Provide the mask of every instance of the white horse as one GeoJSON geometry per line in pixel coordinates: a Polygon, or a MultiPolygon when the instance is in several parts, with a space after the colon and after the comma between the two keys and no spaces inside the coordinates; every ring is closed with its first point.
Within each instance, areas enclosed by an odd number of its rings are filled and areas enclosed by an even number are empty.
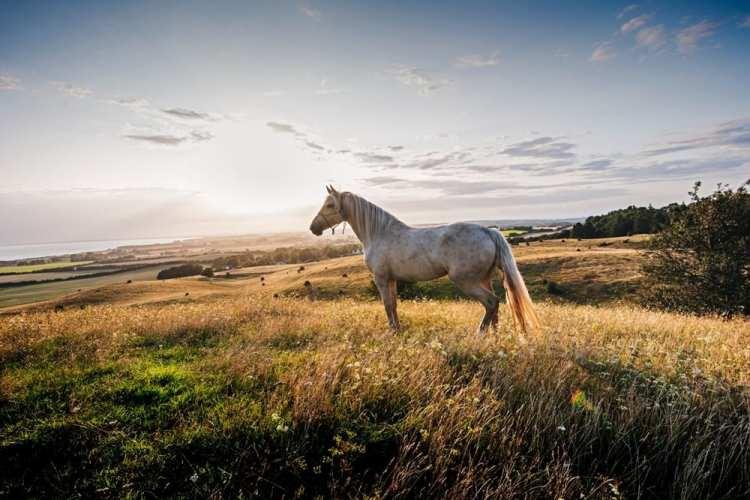
{"type": "Polygon", "coordinates": [[[496,268],[503,270],[503,281],[507,300],[515,322],[524,330],[539,324],[524,281],[516,265],[510,246],[500,231],[475,224],[460,223],[428,228],[412,228],[378,206],[350,192],[339,192],[327,185],[328,197],[310,225],[311,232],[316,235],[343,222],[348,223],[363,245],[366,264],[372,273],[384,305],[391,329],[397,332],[400,328],[396,307],[396,281],[426,281],[447,275],[464,293],[482,303],[486,312],[479,326],[479,334],[497,325],[499,300],[492,290],[491,281],[496,268]]]}

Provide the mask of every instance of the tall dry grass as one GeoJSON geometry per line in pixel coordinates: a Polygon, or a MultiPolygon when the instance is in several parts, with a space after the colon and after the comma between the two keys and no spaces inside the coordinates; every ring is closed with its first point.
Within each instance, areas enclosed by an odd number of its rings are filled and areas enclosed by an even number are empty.
{"type": "Polygon", "coordinates": [[[199,304],[133,308],[115,307],[20,315],[0,320],[0,403],[0,446],[0,493],[131,495],[252,496],[414,497],[643,498],[741,498],[750,492],[750,323],[652,312],[625,306],[605,308],[538,304],[543,329],[535,335],[519,336],[506,316],[497,332],[481,337],[473,334],[482,308],[470,302],[402,302],[403,335],[388,334],[381,305],[371,302],[274,299],[250,295],[236,299],[199,304]],[[86,450],[83,455],[57,448],[73,443],[86,450]]]}

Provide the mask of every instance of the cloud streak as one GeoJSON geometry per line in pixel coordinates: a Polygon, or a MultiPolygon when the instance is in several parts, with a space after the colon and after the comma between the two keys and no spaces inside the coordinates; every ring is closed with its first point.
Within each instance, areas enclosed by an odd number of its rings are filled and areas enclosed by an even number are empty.
{"type": "Polygon", "coordinates": [[[82,98],[87,97],[93,95],[93,90],[85,87],[77,86],[67,82],[59,81],[52,81],[49,83],[59,91],[66,95],[77,98],[82,98]]]}
{"type": "Polygon", "coordinates": [[[571,151],[576,147],[573,143],[558,141],[558,138],[546,136],[527,141],[516,143],[504,149],[501,154],[516,157],[524,157],[554,159],[558,160],[575,158],[576,154],[571,151]]]}
{"type": "Polygon", "coordinates": [[[597,43],[589,59],[591,62],[598,63],[609,61],[615,57],[616,53],[613,47],[611,42],[607,41],[597,43]]]}
{"type": "Polygon", "coordinates": [[[623,24],[619,30],[623,33],[629,33],[637,30],[643,27],[647,24],[651,17],[652,16],[644,14],[633,18],[623,24]]]}
{"type": "Polygon", "coordinates": [[[663,25],[657,25],[644,28],[638,31],[636,35],[636,43],[637,47],[646,49],[652,51],[657,51],[661,49],[665,46],[667,41],[666,32],[663,25]]]}
{"type": "Polygon", "coordinates": [[[168,108],[159,110],[164,114],[172,118],[175,118],[189,120],[194,120],[213,121],[216,119],[214,117],[207,113],[197,111],[184,108],[168,108]]]}
{"type": "Polygon", "coordinates": [[[450,81],[439,78],[424,70],[417,67],[396,66],[386,71],[386,73],[402,84],[409,87],[416,88],[419,94],[425,96],[430,95],[443,88],[450,85],[450,81]]]}
{"type": "Polygon", "coordinates": [[[678,51],[684,55],[690,54],[694,52],[701,40],[711,37],[720,23],[704,20],[700,22],[687,27],[678,32],[676,39],[678,51]]]}
{"type": "Polygon", "coordinates": [[[4,74],[0,74],[0,91],[20,90],[20,79],[14,77],[10,75],[4,74]]]}
{"type": "Polygon", "coordinates": [[[321,11],[313,8],[307,5],[299,5],[300,12],[306,16],[318,22],[322,20],[322,15],[321,11]]]}
{"type": "Polygon", "coordinates": [[[194,130],[185,135],[178,135],[170,133],[136,133],[124,134],[123,137],[130,140],[157,146],[176,147],[189,143],[196,143],[208,141],[215,137],[211,132],[194,130]]]}
{"type": "Polygon", "coordinates": [[[499,51],[496,51],[489,55],[481,55],[475,54],[462,56],[456,59],[454,65],[458,68],[481,68],[495,66],[501,62],[501,56],[499,51]]]}

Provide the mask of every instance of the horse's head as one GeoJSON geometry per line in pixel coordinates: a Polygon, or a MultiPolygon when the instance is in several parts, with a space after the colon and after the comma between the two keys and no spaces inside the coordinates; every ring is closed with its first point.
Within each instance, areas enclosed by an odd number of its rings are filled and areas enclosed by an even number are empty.
{"type": "Polygon", "coordinates": [[[341,194],[331,186],[326,186],[328,194],[322,206],[313,220],[310,226],[311,232],[317,236],[320,236],[324,230],[334,227],[344,220],[341,211],[341,194]]]}

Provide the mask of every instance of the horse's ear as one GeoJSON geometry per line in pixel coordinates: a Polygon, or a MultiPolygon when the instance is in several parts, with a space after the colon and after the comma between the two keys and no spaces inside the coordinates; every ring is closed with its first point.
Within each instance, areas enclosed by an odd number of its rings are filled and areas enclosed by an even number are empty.
{"type": "Polygon", "coordinates": [[[329,194],[331,194],[333,190],[332,186],[328,185],[326,185],[326,189],[329,194]]]}

